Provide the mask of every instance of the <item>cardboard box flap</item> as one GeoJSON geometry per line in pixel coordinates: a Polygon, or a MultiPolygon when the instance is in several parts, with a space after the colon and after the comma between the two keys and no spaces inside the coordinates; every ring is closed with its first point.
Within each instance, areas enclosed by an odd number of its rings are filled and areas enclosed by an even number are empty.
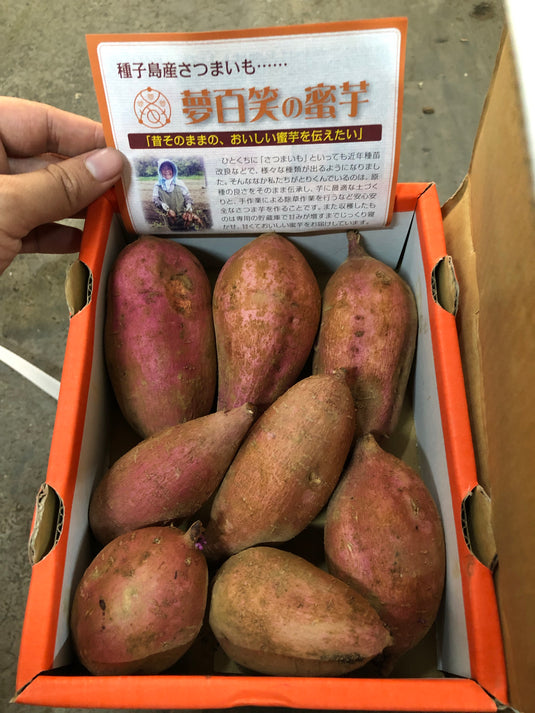
{"type": "Polygon", "coordinates": [[[495,70],[476,139],[469,173],[460,189],[443,207],[444,225],[448,252],[454,259],[460,286],[459,324],[461,350],[480,481],[492,500],[492,521],[498,556],[496,582],[504,640],[511,702],[514,707],[527,713],[535,710],[535,609],[533,605],[535,589],[535,529],[532,522],[535,509],[535,481],[533,474],[535,419],[533,404],[535,397],[535,332],[533,328],[533,278],[535,210],[529,154],[525,138],[521,99],[511,38],[506,30],[502,39],[495,70]]]}

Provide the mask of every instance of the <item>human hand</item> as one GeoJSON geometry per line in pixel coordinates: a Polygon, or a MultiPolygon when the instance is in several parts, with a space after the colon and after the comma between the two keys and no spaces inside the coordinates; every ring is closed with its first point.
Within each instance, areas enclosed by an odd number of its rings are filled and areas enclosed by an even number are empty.
{"type": "Polygon", "coordinates": [[[79,216],[87,206],[117,182],[123,169],[123,156],[114,148],[106,148],[102,128],[98,122],[44,104],[11,97],[0,97],[0,275],[18,253],[66,253],[79,251],[81,230],[54,222],[62,219],[79,216]]]}

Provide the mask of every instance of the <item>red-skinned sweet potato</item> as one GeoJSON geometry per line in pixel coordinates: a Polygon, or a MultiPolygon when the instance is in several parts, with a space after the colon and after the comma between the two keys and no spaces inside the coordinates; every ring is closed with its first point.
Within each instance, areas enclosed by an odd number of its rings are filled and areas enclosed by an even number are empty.
{"type": "Polygon", "coordinates": [[[390,642],[389,632],[371,605],[349,586],[297,555],[270,547],[256,546],[245,550],[227,559],[215,576],[210,602],[209,623],[222,648],[231,659],[245,667],[262,673],[283,676],[322,676],[341,675],[359,668],[381,652],[390,642]]]}
{"type": "Polygon", "coordinates": [[[81,663],[92,673],[99,675],[153,674],[161,672],[173,665],[190,647],[201,628],[207,603],[208,571],[204,556],[197,548],[201,523],[195,523],[186,534],[172,527],[155,527],[143,528],[120,536],[103,548],[86,569],[75,592],[70,620],[74,646],[81,663]]]}
{"type": "Polygon", "coordinates": [[[246,404],[229,411],[219,411],[171,427],[142,441],[113,464],[97,485],[90,502],[89,514],[91,530],[102,545],[123,533],[137,528],[193,516],[210,497],[219,485],[237,450],[255,418],[255,408],[246,404]]]}
{"type": "Polygon", "coordinates": [[[392,434],[398,422],[414,356],[417,328],[417,311],[414,297],[410,288],[397,272],[384,263],[368,255],[360,240],[360,235],[354,231],[348,231],[348,257],[329,279],[322,296],[322,318],[314,350],[313,373],[326,373],[342,368],[346,370],[348,384],[354,397],[357,411],[357,435],[373,433],[378,437],[392,434]]]}
{"type": "Polygon", "coordinates": [[[415,646],[425,635],[435,621],[443,592],[445,573],[445,544],[441,518],[429,491],[417,473],[395,456],[383,450],[371,434],[358,441],[351,458],[327,507],[324,532],[325,553],[329,571],[368,598],[391,631],[393,642],[385,651],[385,671],[402,655],[415,646]]]}
{"type": "Polygon", "coordinates": [[[206,529],[206,557],[217,559],[255,544],[287,541],[303,530],[323,508],[338,481],[353,439],[355,426],[354,403],[342,373],[307,377],[297,382],[261,414],[246,436],[215,495],[206,529]]]}
{"type": "Polygon", "coordinates": [[[151,236],[142,236],[121,251],[112,269],[108,282],[107,305],[105,327],[105,354],[109,376],[119,405],[126,419],[135,431],[145,438],[170,426],[209,414],[215,398],[217,367],[211,305],[212,292],[207,274],[197,258],[186,248],[173,240],[151,236]]]}
{"type": "Polygon", "coordinates": [[[310,354],[318,328],[321,308],[321,295],[315,275],[301,252],[290,240],[273,233],[266,233],[248,243],[230,257],[220,271],[213,292],[213,316],[217,348],[218,370],[218,409],[230,408],[245,402],[253,403],[263,410],[297,380],[310,354]]]}

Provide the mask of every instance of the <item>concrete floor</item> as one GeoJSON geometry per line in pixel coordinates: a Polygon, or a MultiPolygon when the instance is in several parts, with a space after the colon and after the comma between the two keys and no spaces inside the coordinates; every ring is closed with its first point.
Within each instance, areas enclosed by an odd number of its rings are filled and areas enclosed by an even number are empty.
{"type": "MultiPolygon", "coordinates": [[[[0,90],[4,95],[19,96],[52,104],[67,110],[99,118],[85,44],[85,34],[100,32],[185,31],[224,29],[403,15],[409,19],[406,67],[400,181],[435,181],[442,203],[456,190],[468,169],[472,147],[502,31],[504,15],[500,0],[340,0],[332,4],[317,0],[264,0],[256,3],[231,0],[223,4],[207,0],[150,3],[140,0],[86,0],[82,3],[62,0],[12,2],[0,0],[2,22],[0,28],[0,90]],[[433,107],[433,113],[424,112],[423,107],[433,107]]],[[[21,706],[8,703],[14,692],[17,656],[30,570],[26,552],[35,496],[45,478],[56,401],[0,362],[0,537],[1,709],[14,712],[60,710],[21,706]]],[[[0,279],[0,343],[60,380],[69,317],[63,291],[64,276],[72,256],[27,256],[18,258],[0,279]]]]}

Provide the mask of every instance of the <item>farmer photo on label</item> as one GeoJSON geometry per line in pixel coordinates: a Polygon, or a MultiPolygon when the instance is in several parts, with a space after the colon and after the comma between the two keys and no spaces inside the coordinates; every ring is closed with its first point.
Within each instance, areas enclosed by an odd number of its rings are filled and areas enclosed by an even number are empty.
{"type": "Polygon", "coordinates": [[[178,178],[178,172],[175,163],[167,159],[159,162],[158,167],[158,178],[153,190],[153,202],[158,210],[164,213],[170,230],[180,231],[193,229],[198,218],[193,212],[191,195],[185,183],[178,178]]]}

